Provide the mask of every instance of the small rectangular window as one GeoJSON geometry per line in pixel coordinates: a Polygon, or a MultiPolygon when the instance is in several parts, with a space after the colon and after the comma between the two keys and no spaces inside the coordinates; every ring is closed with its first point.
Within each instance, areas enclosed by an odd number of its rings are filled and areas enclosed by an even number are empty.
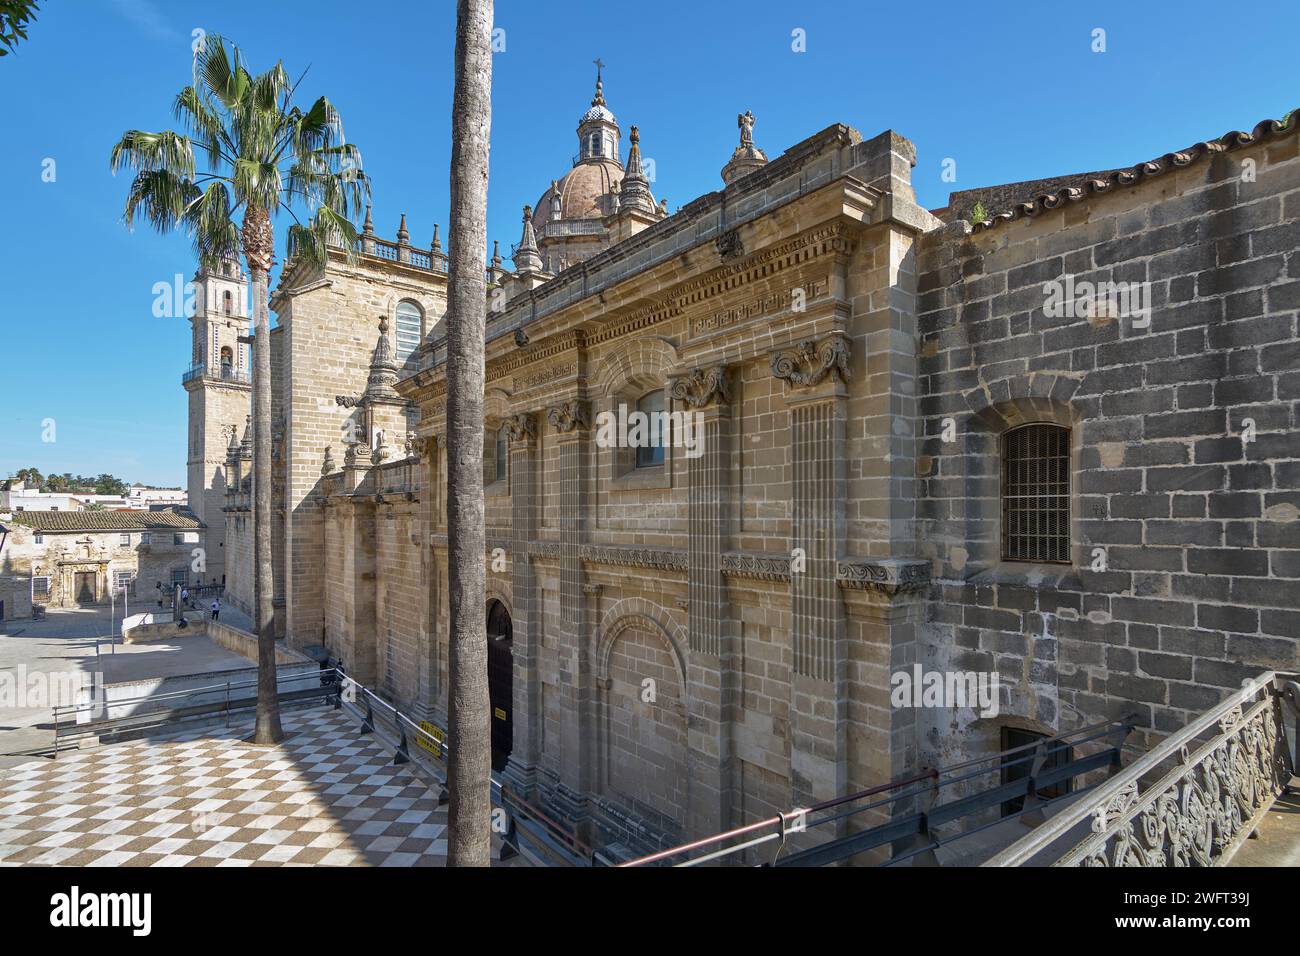
{"type": "Polygon", "coordinates": [[[44,535],[37,531],[34,535],[34,543],[39,545],[44,543],[44,535]]]}
{"type": "Polygon", "coordinates": [[[141,534],[140,541],[141,545],[149,545],[151,542],[151,534],[148,532],[144,532],[141,534]]]}
{"type": "Polygon", "coordinates": [[[122,533],[119,538],[119,542],[121,546],[129,546],[131,542],[131,537],[129,533],[122,533]]]}
{"type": "Polygon", "coordinates": [[[1002,559],[1009,561],[1068,563],[1070,559],[1070,429],[1051,424],[1031,424],[1011,430],[1003,435],[1002,463],[1002,559]]]}
{"type": "Polygon", "coordinates": [[[48,601],[50,594],[50,577],[46,576],[40,576],[31,578],[32,598],[33,601],[48,601]]]}

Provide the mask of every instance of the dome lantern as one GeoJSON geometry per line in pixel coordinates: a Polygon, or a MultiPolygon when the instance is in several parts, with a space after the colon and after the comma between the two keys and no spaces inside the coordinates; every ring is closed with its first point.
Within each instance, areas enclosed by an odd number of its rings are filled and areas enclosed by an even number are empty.
{"type": "Polygon", "coordinates": [[[616,118],[607,107],[603,92],[602,70],[604,65],[598,57],[594,62],[597,67],[596,89],[590,107],[581,118],[578,127],[579,151],[574,164],[594,160],[612,160],[618,163],[620,151],[619,145],[620,133],[616,118]]]}

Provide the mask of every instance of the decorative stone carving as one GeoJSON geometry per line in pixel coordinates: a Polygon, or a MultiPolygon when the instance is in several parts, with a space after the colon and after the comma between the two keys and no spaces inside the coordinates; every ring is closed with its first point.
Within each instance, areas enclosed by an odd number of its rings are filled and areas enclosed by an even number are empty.
{"type": "Polygon", "coordinates": [[[354,408],[360,405],[362,399],[359,397],[336,395],[335,398],[336,404],[345,408],[354,408]]]}
{"type": "Polygon", "coordinates": [[[532,443],[536,438],[536,425],[534,415],[529,412],[512,414],[505,421],[510,443],[532,443]]]}
{"type": "Polygon", "coordinates": [[[589,405],[585,400],[570,400],[548,408],[548,420],[557,431],[567,433],[579,428],[584,429],[590,428],[591,419],[589,405]]]}
{"type": "Polygon", "coordinates": [[[798,387],[815,387],[832,374],[846,385],[850,377],[850,351],[848,337],[843,332],[835,332],[818,342],[810,340],[801,343],[793,349],[785,350],[774,353],[771,359],[771,369],[774,376],[798,387]]]}
{"type": "Polygon", "coordinates": [[[745,250],[738,229],[732,229],[716,238],[714,243],[716,250],[723,261],[732,260],[744,255],[745,250]]]}
{"type": "Polygon", "coordinates": [[[324,459],[321,471],[321,476],[327,476],[334,473],[338,470],[338,466],[332,456],[332,450],[331,446],[327,446],[324,453],[324,459]]]}
{"type": "Polygon", "coordinates": [[[426,438],[420,436],[413,432],[408,432],[404,444],[404,451],[407,458],[422,458],[427,450],[429,444],[426,438]]]}
{"type": "Polygon", "coordinates": [[[878,561],[862,560],[842,560],[837,562],[837,580],[840,587],[851,589],[863,589],[891,595],[922,590],[929,586],[931,571],[931,562],[920,560],[883,559],[878,561]]]}
{"type": "Polygon", "coordinates": [[[749,578],[772,581],[790,581],[790,557],[783,555],[773,555],[736,552],[723,553],[721,560],[721,570],[724,575],[731,577],[749,578]]]}
{"type": "Polygon", "coordinates": [[[584,545],[580,549],[580,556],[584,562],[686,572],[687,568],[687,554],[683,551],[663,549],[584,545]]]}
{"type": "Polygon", "coordinates": [[[349,443],[345,450],[344,467],[354,467],[360,464],[365,466],[369,463],[372,456],[371,448],[367,444],[360,442],[349,443]]]}
{"type": "Polygon", "coordinates": [[[674,379],[670,391],[672,399],[686,403],[691,409],[705,407],[716,400],[720,403],[729,403],[731,399],[731,388],[728,367],[719,364],[705,368],[695,368],[687,375],[674,379]]]}

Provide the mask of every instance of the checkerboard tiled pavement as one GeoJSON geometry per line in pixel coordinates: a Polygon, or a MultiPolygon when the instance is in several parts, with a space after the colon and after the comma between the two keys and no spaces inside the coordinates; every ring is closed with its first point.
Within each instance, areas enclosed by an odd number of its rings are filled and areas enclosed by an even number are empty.
{"type": "Polygon", "coordinates": [[[24,765],[0,778],[0,865],[141,866],[353,865],[444,866],[446,807],[439,808],[435,793],[406,766],[393,766],[391,752],[357,732],[357,722],[340,711],[315,710],[283,715],[286,739],[271,749],[243,744],[252,727],[198,731],[165,740],[140,741],[63,754],[56,760],[24,765]]]}

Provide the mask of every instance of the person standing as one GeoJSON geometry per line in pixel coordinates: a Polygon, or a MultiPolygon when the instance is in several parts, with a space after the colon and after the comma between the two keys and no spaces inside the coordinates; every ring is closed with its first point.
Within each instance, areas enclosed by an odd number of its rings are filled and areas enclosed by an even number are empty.
{"type": "Polygon", "coordinates": [[[211,621],[218,621],[220,610],[220,603],[219,599],[214,599],[211,606],[211,621]]]}

